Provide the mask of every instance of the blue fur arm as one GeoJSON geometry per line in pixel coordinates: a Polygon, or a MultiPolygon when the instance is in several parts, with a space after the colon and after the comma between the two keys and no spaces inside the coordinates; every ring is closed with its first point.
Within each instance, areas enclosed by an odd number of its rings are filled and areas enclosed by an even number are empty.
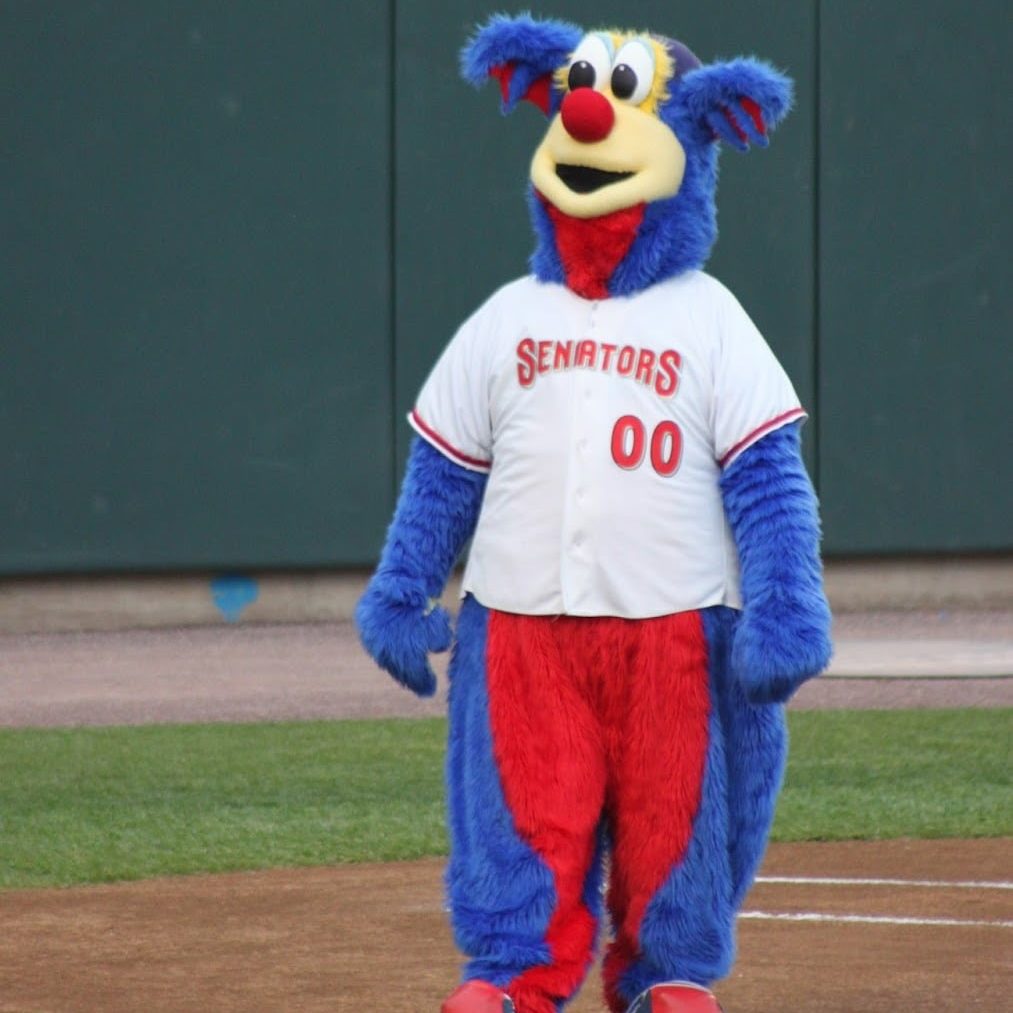
{"type": "Polygon", "coordinates": [[[398,681],[422,697],[434,694],[437,682],[428,660],[429,652],[447,650],[451,641],[450,620],[445,610],[435,604],[462,548],[475,529],[487,476],[460,467],[420,438],[414,439],[399,499],[377,570],[357,606],[355,617],[362,644],[375,661],[398,681]]]}
{"type": "Polygon", "coordinates": [[[819,549],[820,529],[816,497],[801,458],[799,423],[777,429],[743,452],[725,471],[721,479],[722,498],[739,554],[743,610],[733,642],[732,669],[751,702],[783,702],[806,680],[820,673],[829,662],[831,651],[829,606],[824,593],[819,549]]]}

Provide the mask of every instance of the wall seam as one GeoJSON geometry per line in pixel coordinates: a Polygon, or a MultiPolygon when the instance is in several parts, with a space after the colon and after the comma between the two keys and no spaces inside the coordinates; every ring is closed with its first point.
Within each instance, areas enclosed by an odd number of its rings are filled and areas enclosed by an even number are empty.
{"type": "Polygon", "coordinates": [[[397,124],[397,0],[389,0],[388,11],[389,36],[388,41],[388,156],[389,160],[388,233],[389,346],[390,450],[390,483],[392,502],[396,503],[398,491],[398,423],[397,418],[398,396],[397,341],[399,321],[398,303],[397,248],[398,173],[397,124]]]}
{"type": "Polygon", "coordinates": [[[813,110],[812,217],[812,289],[813,293],[812,324],[813,355],[812,362],[812,385],[815,426],[813,453],[814,483],[818,492],[822,490],[821,455],[823,431],[821,376],[821,227],[821,123],[822,63],[821,59],[822,39],[821,10],[822,0],[814,0],[813,95],[813,110]]]}

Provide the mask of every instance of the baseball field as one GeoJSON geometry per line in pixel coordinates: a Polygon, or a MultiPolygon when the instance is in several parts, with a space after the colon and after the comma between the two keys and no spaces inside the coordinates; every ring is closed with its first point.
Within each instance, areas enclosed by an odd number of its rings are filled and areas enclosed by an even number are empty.
{"type": "MultiPolygon", "coordinates": [[[[445,848],[441,770],[445,729],[441,702],[418,702],[386,682],[357,651],[350,627],[336,626],[243,627],[116,634],[19,635],[0,640],[0,1011],[250,1010],[433,1011],[454,984],[458,961],[442,909],[441,876],[445,848]]],[[[770,852],[739,923],[739,963],[717,992],[730,1013],[922,1009],[997,1012],[1009,1007],[1013,929],[1009,763],[1011,685],[993,672],[939,674],[929,677],[831,678],[802,690],[791,711],[792,755],[770,852]]],[[[1007,616],[926,618],[909,639],[944,653],[959,639],[1009,646],[1013,622],[1007,616]]],[[[887,651],[890,631],[843,622],[842,633],[887,651]]],[[[594,971],[572,1010],[581,1013],[603,1010],[594,971]]]]}

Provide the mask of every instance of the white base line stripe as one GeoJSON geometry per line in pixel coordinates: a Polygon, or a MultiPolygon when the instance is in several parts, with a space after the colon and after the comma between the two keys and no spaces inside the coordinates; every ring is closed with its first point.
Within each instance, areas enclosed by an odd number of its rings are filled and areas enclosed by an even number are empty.
{"type": "Polygon", "coordinates": [[[745,920],[773,920],[806,922],[850,923],[927,926],[1013,928],[1013,921],[991,921],[936,918],[897,917],[835,914],[824,914],[809,912],[781,913],[757,911],[744,911],[739,913],[739,918],[745,920]]]}
{"type": "Polygon", "coordinates": [[[866,878],[802,877],[776,876],[761,876],[756,878],[755,883],[778,884],[865,886],[915,887],[922,888],[999,890],[1013,890],[1013,882],[993,881],[944,881],[866,878]]]}

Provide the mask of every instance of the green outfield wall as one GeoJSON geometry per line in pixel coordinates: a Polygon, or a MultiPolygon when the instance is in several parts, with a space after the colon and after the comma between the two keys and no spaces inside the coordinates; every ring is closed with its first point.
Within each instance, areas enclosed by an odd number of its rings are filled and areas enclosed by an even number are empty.
{"type": "MultiPolygon", "coordinates": [[[[524,196],[527,164],[545,123],[530,106],[504,120],[493,87],[474,93],[456,75],[457,52],[471,25],[503,5],[455,0],[364,2],[37,1],[0,3],[0,574],[361,566],[376,559],[410,436],[403,418],[426,371],[459,322],[498,285],[522,273],[532,244],[524,196]]],[[[812,415],[805,452],[823,499],[827,549],[831,554],[990,552],[1013,549],[1013,475],[1011,471],[1010,137],[1002,102],[1011,28],[1006,4],[923,2],[637,3],[560,0],[537,10],[590,25],[629,22],[679,36],[704,59],[756,52],[788,71],[797,80],[798,105],[766,151],[724,153],[719,201],[721,237],[709,268],[737,293],[785,364],[812,415]]]]}

